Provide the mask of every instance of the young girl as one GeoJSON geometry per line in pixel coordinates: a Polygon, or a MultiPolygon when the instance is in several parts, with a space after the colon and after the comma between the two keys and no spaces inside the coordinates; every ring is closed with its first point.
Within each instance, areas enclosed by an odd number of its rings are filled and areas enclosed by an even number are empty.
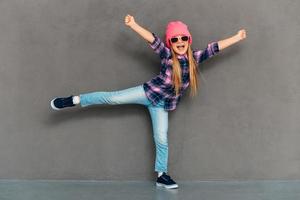
{"type": "Polygon", "coordinates": [[[176,109],[182,95],[190,84],[191,90],[190,96],[195,96],[198,86],[198,64],[218,53],[221,50],[247,37],[244,29],[240,30],[237,34],[229,38],[216,42],[209,43],[207,47],[203,50],[192,50],[191,46],[192,42],[192,37],[188,29],[187,25],[180,21],[175,21],[169,22],[166,28],[165,39],[165,45],[162,41],[156,34],[150,32],[136,23],[133,16],[127,15],[125,18],[125,24],[136,32],[147,41],[150,46],[159,56],[161,60],[160,73],[149,81],[131,88],[115,91],[101,91],[60,98],[54,98],[51,102],[51,107],[56,110],[60,110],[66,107],[71,107],[80,104],[81,107],[98,104],[108,104],[112,105],[121,104],[141,104],[146,106],[150,113],[153,127],[153,135],[156,149],[155,170],[158,174],[156,185],[168,188],[178,188],[176,182],[167,174],[168,154],[168,141],[167,137],[168,127],[168,112],[176,109]]]}

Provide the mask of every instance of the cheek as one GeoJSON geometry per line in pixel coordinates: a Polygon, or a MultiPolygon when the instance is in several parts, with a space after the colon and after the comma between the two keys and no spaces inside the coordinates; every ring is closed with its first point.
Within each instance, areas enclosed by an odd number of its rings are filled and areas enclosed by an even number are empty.
{"type": "Polygon", "coordinates": [[[187,43],[185,50],[186,48],[186,52],[188,50],[189,46],[187,43]]]}

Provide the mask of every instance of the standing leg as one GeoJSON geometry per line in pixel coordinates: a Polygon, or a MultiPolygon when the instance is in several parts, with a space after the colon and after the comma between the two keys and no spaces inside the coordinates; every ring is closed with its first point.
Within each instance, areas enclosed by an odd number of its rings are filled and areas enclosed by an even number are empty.
{"type": "Polygon", "coordinates": [[[176,182],[168,175],[167,176],[168,166],[168,141],[167,137],[168,129],[168,111],[164,110],[164,107],[159,105],[158,106],[154,106],[150,105],[148,108],[150,112],[152,120],[153,128],[154,138],[156,149],[155,170],[157,172],[159,172],[158,177],[156,181],[156,186],[168,188],[166,189],[174,189],[178,188],[178,186],[176,182]]]}
{"type": "Polygon", "coordinates": [[[151,116],[153,129],[153,134],[156,150],[155,167],[155,171],[158,172],[167,172],[168,170],[167,166],[168,164],[168,140],[167,136],[168,130],[168,111],[164,110],[165,109],[161,106],[155,106],[151,105],[147,107],[149,111],[151,116]]]}

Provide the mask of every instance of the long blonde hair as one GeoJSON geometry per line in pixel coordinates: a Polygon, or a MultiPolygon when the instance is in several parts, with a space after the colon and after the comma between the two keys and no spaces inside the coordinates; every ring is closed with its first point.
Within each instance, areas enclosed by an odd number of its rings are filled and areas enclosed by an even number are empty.
{"type": "MultiPolygon", "coordinates": [[[[192,50],[190,44],[188,47],[187,53],[189,65],[189,69],[190,85],[191,88],[190,93],[190,97],[192,97],[196,95],[197,93],[198,85],[199,83],[198,78],[198,74],[199,72],[196,63],[195,59],[194,59],[192,50]]],[[[172,66],[173,69],[172,72],[172,83],[175,87],[175,91],[176,95],[178,95],[182,83],[181,78],[181,69],[179,61],[172,47],[171,48],[173,65],[172,66]]]]}

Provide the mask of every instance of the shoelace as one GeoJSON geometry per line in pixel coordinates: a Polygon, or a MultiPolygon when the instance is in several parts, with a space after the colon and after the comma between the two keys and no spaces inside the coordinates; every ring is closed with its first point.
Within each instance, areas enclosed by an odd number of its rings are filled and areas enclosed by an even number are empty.
{"type": "Polygon", "coordinates": [[[162,176],[166,178],[166,180],[170,180],[173,181],[169,175],[165,174],[162,176]]]}
{"type": "Polygon", "coordinates": [[[66,98],[62,98],[63,105],[65,105],[70,104],[72,100],[70,102],[69,98],[71,97],[64,97],[66,98]]]}
{"type": "Polygon", "coordinates": [[[67,104],[67,98],[62,98],[62,103],[65,107],[67,104]]]}

